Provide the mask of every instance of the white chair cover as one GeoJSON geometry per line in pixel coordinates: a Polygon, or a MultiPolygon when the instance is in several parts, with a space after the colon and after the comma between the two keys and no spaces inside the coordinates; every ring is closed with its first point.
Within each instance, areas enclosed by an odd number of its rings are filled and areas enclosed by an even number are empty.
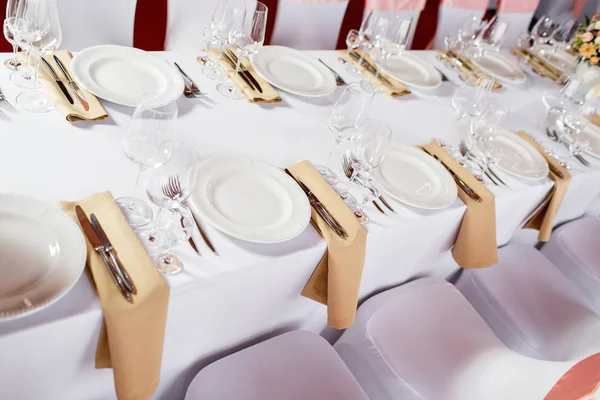
{"type": "Polygon", "coordinates": [[[514,350],[531,357],[552,360],[570,360],[579,361],[588,356],[600,352],[600,317],[586,306],[576,287],[564,277],[550,261],[534,248],[524,245],[517,244],[507,246],[499,250],[499,264],[490,268],[463,271],[456,285],[473,306],[501,340],[514,350]]]}
{"type": "Polygon", "coordinates": [[[556,229],[553,233],[550,241],[540,250],[548,259],[552,260],[558,269],[576,286],[591,308],[600,315],[600,245],[599,241],[600,233],[600,218],[583,218],[566,224],[556,229]]]}
{"type": "MultiPolygon", "coordinates": [[[[190,54],[198,54],[205,45],[203,39],[203,33],[204,27],[210,23],[215,9],[219,0],[197,0],[193,1],[185,0],[168,0],[168,11],[167,30],[164,50],[190,54]]],[[[276,17],[268,14],[268,18],[274,18],[276,17]]]]}
{"type": "Polygon", "coordinates": [[[103,44],[113,44],[127,46],[133,46],[133,40],[136,0],[105,0],[101,1],[85,0],[58,0],[63,40],[60,47],[72,51],[80,51],[88,47],[103,44]]]}
{"type": "MultiPolygon", "coordinates": [[[[433,44],[433,49],[444,49],[444,38],[450,33],[454,33],[458,31],[466,21],[469,18],[473,16],[483,17],[486,11],[487,5],[487,1],[484,0],[483,3],[476,7],[477,4],[468,4],[464,6],[461,6],[460,2],[443,1],[439,8],[437,28],[433,44]]],[[[477,3],[475,0],[470,3],[477,3]]]]}
{"type": "Polygon", "coordinates": [[[384,400],[396,399],[401,400],[431,399],[440,400],[523,400],[542,399],[559,379],[575,363],[571,362],[551,362],[536,360],[520,355],[503,345],[455,287],[439,278],[425,278],[404,285],[372,297],[359,307],[355,324],[345,332],[334,346],[371,399],[384,400]]]}
{"type": "Polygon", "coordinates": [[[350,400],[368,400],[366,395],[343,362],[325,339],[309,331],[292,331],[243,350],[220,360],[206,367],[194,378],[187,391],[186,400],[331,400],[339,399],[350,400]]]}
{"type": "Polygon", "coordinates": [[[509,28],[507,32],[503,47],[510,48],[518,47],[518,40],[521,34],[527,31],[531,21],[540,1],[541,0],[501,0],[497,11],[498,19],[509,24],[509,28]]]}
{"type": "Polygon", "coordinates": [[[281,45],[303,50],[332,50],[336,49],[339,34],[349,0],[279,0],[278,8],[271,45],[281,45]]]}

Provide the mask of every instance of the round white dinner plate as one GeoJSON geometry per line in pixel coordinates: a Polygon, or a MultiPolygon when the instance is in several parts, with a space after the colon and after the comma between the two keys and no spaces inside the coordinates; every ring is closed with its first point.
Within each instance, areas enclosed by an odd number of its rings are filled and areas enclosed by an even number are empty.
{"type": "Polygon", "coordinates": [[[325,96],[333,92],[336,88],[336,81],[334,76],[329,69],[314,58],[294,49],[282,46],[264,46],[260,50],[252,59],[252,65],[258,74],[271,84],[283,90],[297,95],[309,97],[318,97],[325,96]]]}
{"type": "Polygon", "coordinates": [[[144,96],[154,96],[158,99],[156,105],[166,104],[179,98],[184,91],[184,82],[180,74],[163,60],[151,54],[139,49],[114,45],[102,45],[88,48],[77,54],[72,60],[70,66],[73,77],[83,88],[99,98],[121,105],[135,107],[144,96]]]}
{"type": "Polygon", "coordinates": [[[410,146],[395,142],[388,147],[385,159],[377,170],[372,174],[381,183],[386,193],[395,199],[405,204],[422,209],[440,209],[451,205],[457,197],[457,189],[454,179],[440,163],[422,151],[410,146]]]}
{"type": "Polygon", "coordinates": [[[72,288],[78,280],[84,270],[87,252],[84,238],[77,224],[67,215],[56,207],[39,200],[24,196],[9,194],[0,194],[0,321],[15,319],[36,312],[55,302],[72,288]]]}
{"type": "MultiPolygon", "coordinates": [[[[493,77],[508,83],[517,84],[524,83],[527,79],[525,72],[520,67],[516,61],[494,51],[485,51],[481,58],[470,57],[473,63],[482,70],[493,77]]],[[[470,49],[471,55],[474,50],[475,49],[470,49]]]]}
{"type": "Polygon", "coordinates": [[[196,186],[190,198],[194,210],[205,220],[219,230],[230,236],[250,242],[265,243],[275,243],[290,240],[304,231],[310,221],[311,207],[305,194],[295,181],[280,169],[261,161],[241,156],[229,156],[213,157],[199,165],[196,170],[197,178],[196,186]]]}
{"type": "Polygon", "coordinates": [[[594,124],[589,124],[579,135],[578,139],[587,141],[589,145],[587,152],[590,155],[596,158],[600,159],[600,128],[594,124]]]}
{"type": "MultiPolygon", "coordinates": [[[[487,144],[495,151],[500,150],[502,154],[496,166],[501,170],[519,178],[536,180],[546,178],[549,173],[549,169],[548,164],[543,156],[529,143],[517,135],[508,131],[504,131],[487,144]]],[[[478,142],[478,149],[483,152],[484,143],[478,142]]]]}
{"type": "Polygon", "coordinates": [[[577,57],[565,51],[561,50],[556,50],[556,52],[552,53],[552,45],[540,45],[541,55],[544,59],[557,68],[562,72],[568,74],[574,73],[576,71],[578,62],[577,57]]]}
{"type": "Polygon", "coordinates": [[[382,70],[395,79],[403,83],[417,88],[430,89],[436,88],[440,86],[442,82],[441,73],[425,60],[417,55],[407,52],[403,52],[402,54],[393,56],[387,59],[382,70]]]}

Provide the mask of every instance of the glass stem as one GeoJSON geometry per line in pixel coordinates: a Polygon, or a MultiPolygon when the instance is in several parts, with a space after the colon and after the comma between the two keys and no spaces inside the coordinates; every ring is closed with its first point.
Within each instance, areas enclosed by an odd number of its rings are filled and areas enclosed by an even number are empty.
{"type": "Polygon", "coordinates": [[[362,46],[361,56],[357,64],[357,67],[359,71],[361,70],[365,56],[366,52],[367,45],[363,40],[359,46],[363,45],[362,46]]]}
{"type": "Polygon", "coordinates": [[[339,146],[341,142],[339,138],[336,138],[331,150],[328,156],[326,165],[331,165],[332,159],[333,161],[333,156],[335,152],[339,146]]]}
{"type": "Polygon", "coordinates": [[[236,68],[233,77],[231,78],[232,84],[232,86],[235,90],[235,79],[237,76],[240,70],[241,64],[242,52],[238,50],[237,53],[237,57],[236,68]]]}
{"type": "Polygon", "coordinates": [[[145,170],[145,168],[141,166],[139,166],[138,173],[136,179],[136,181],[134,191],[134,197],[137,195],[141,178],[142,175],[145,170]]]}
{"type": "Polygon", "coordinates": [[[34,83],[34,87],[37,87],[38,83],[39,74],[39,70],[41,61],[41,56],[39,56],[35,58],[35,63],[36,61],[35,68],[34,83]]]}
{"type": "Polygon", "coordinates": [[[18,60],[18,46],[15,44],[13,44],[13,51],[15,60],[18,60]]]}
{"type": "Polygon", "coordinates": [[[224,45],[224,41],[219,39],[219,46],[217,55],[216,59],[216,63],[217,69],[220,65],[220,62],[222,57],[224,45]]]}

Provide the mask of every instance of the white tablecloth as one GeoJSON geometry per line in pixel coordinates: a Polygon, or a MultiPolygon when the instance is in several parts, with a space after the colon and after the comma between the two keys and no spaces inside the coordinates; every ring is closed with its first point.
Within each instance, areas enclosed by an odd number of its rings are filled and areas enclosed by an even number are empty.
{"type": "MultiPolygon", "coordinates": [[[[326,247],[312,226],[294,240],[279,245],[256,245],[234,240],[207,226],[207,231],[221,255],[199,257],[185,244],[175,250],[185,262],[185,272],[165,279],[172,287],[160,384],[155,399],[181,400],[190,381],[203,366],[241,348],[292,329],[310,329],[334,341],[340,334],[326,328],[326,308],[299,295],[326,247]]],[[[49,202],[78,199],[108,189],[116,196],[133,195],[137,169],[121,152],[120,140],[132,109],[105,104],[112,119],[98,123],[68,124],[58,112],[39,115],[17,112],[2,121],[0,137],[0,191],[37,196],[49,202]]],[[[93,359],[102,318],[100,305],[85,273],[74,289],[54,305],[30,317],[0,324],[0,398],[10,400],[102,400],[115,398],[111,370],[95,370],[93,359]]],[[[283,167],[305,159],[324,163],[334,141],[325,123],[328,112],[343,88],[323,99],[306,99],[281,92],[283,104],[261,106],[225,99],[217,93],[214,82],[204,79],[193,54],[163,53],[158,56],[177,61],[208,95],[203,100],[180,99],[179,138],[195,145],[203,158],[220,153],[247,154],[283,167]]],[[[465,205],[458,199],[450,208],[435,212],[424,212],[394,203],[398,216],[382,216],[370,205],[367,210],[370,217],[366,262],[360,293],[361,301],[378,292],[397,285],[413,277],[427,275],[449,276],[459,269],[448,255],[464,212],[465,205]]],[[[458,124],[449,100],[454,86],[445,82],[439,89],[398,99],[377,95],[373,114],[392,126],[394,139],[413,145],[423,144],[436,137],[458,144],[458,124]]],[[[539,204],[551,187],[550,181],[530,182],[510,180],[511,189],[490,187],[496,196],[498,245],[506,244],[520,227],[528,214],[539,204]]],[[[539,94],[552,88],[551,82],[530,74],[528,82],[518,87],[508,87],[496,96],[510,104],[513,111],[506,125],[539,135],[543,109],[539,94]]],[[[573,181],[557,219],[557,223],[581,216],[600,192],[600,170],[575,171],[573,181]]],[[[7,69],[0,70],[0,86],[12,102],[20,90],[9,83],[7,69]]],[[[314,53],[350,80],[334,52],[314,53]]],[[[437,64],[433,53],[423,52],[423,56],[437,64]]],[[[454,80],[452,72],[444,70],[454,80]]]]}

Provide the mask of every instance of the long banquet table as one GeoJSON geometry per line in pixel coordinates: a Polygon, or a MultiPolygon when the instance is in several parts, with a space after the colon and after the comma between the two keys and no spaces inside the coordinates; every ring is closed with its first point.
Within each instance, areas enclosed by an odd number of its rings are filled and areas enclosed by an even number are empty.
{"type": "MultiPolygon", "coordinates": [[[[333,341],[341,334],[326,327],[326,308],[299,295],[326,248],[325,243],[311,226],[293,241],[275,245],[258,245],[235,240],[206,225],[206,231],[221,254],[217,257],[201,246],[204,256],[198,257],[185,243],[175,250],[185,263],[185,270],[179,275],[165,277],[171,289],[160,385],[154,399],[183,399],[188,383],[204,365],[251,344],[293,329],[310,329],[333,341]]],[[[133,195],[137,169],[122,153],[120,143],[132,109],[105,103],[110,119],[96,123],[69,123],[57,112],[39,115],[13,111],[1,120],[0,147],[0,191],[38,197],[51,203],[78,199],[109,189],[115,197],[133,195]]],[[[94,370],[94,356],[102,319],[100,304],[85,273],[72,291],[52,306],[34,315],[0,324],[0,399],[95,400],[115,398],[111,370],[94,370]]],[[[325,118],[344,87],[324,99],[306,99],[280,91],[282,104],[259,105],[225,99],[216,92],[215,83],[204,78],[193,54],[161,53],[157,56],[178,62],[208,95],[199,100],[179,99],[178,138],[195,146],[203,158],[222,153],[245,154],[283,167],[307,158],[315,163],[324,162],[333,143],[325,118]]],[[[440,211],[422,211],[394,203],[398,216],[383,216],[369,205],[367,254],[359,300],[416,277],[427,275],[450,276],[460,269],[448,255],[466,207],[459,198],[451,207],[440,211]]],[[[454,84],[446,81],[439,89],[395,99],[382,94],[376,97],[372,115],[391,125],[394,139],[412,145],[424,144],[436,137],[458,145],[460,129],[450,102],[454,84]]],[[[551,181],[531,182],[510,180],[510,188],[489,187],[496,197],[498,246],[507,244],[552,187],[551,181]]],[[[540,95],[554,86],[549,80],[529,73],[526,84],[507,87],[496,95],[513,109],[506,126],[543,137],[541,126],[544,110],[540,95]]],[[[600,169],[578,168],[556,220],[557,224],[582,216],[600,193],[600,169]]],[[[349,82],[354,80],[337,60],[339,54],[332,52],[311,52],[336,69],[349,82]]],[[[12,103],[20,90],[9,82],[7,69],[0,69],[0,87],[12,103]]],[[[457,76],[436,61],[434,52],[419,52],[446,73],[451,81],[459,82],[457,76]]]]}

